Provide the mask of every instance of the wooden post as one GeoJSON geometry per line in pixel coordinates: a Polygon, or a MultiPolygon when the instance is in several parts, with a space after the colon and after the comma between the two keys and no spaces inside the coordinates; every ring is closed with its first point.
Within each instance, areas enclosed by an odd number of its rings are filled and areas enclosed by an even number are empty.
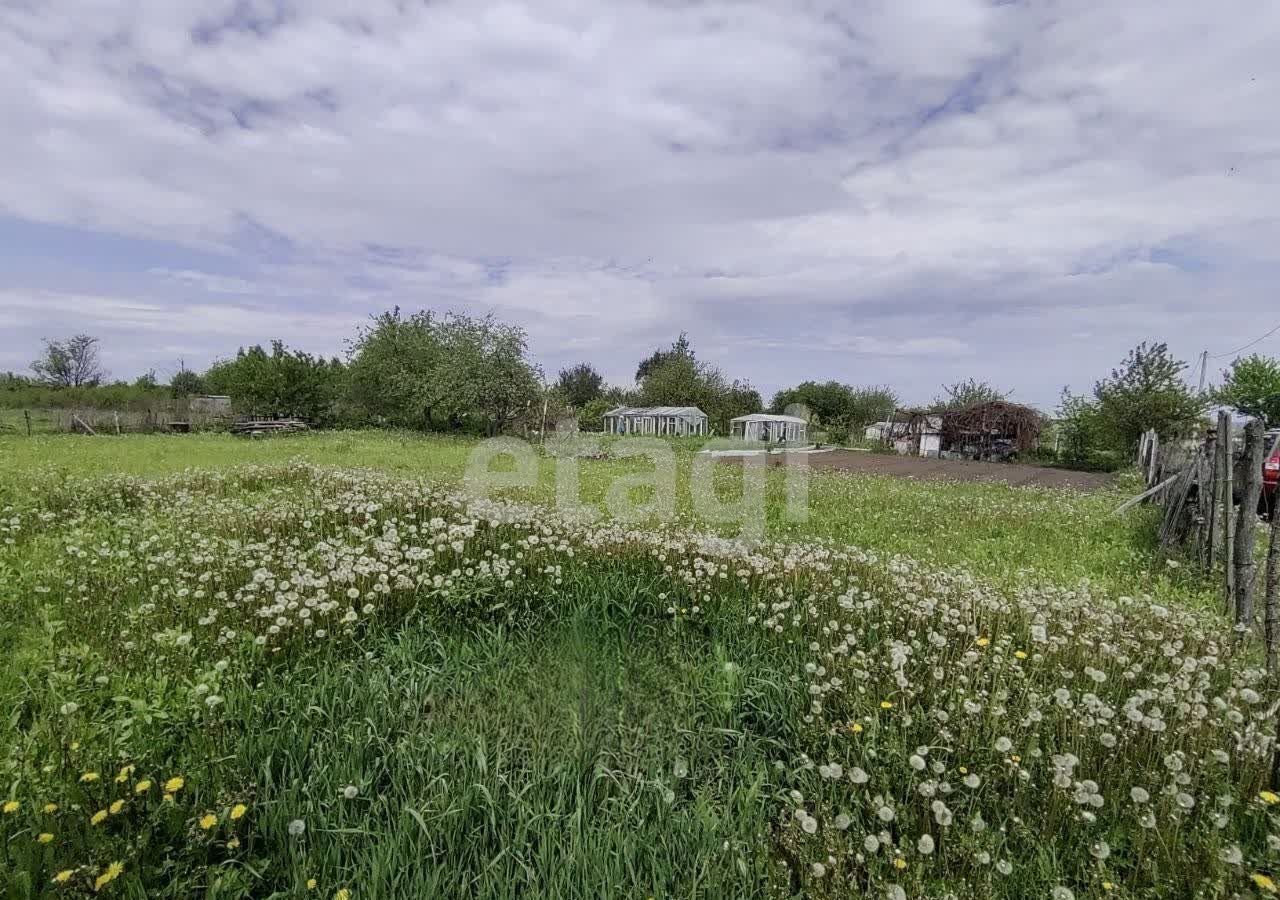
{"type": "Polygon", "coordinates": [[[24,409],[24,416],[28,438],[32,436],[32,428],[30,412],[24,409]]]}
{"type": "Polygon", "coordinates": [[[1218,437],[1222,452],[1222,467],[1221,472],[1223,515],[1223,536],[1224,584],[1226,600],[1226,612],[1231,615],[1234,611],[1234,534],[1235,528],[1234,503],[1233,465],[1234,449],[1233,426],[1230,412],[1222,411],[1219,415],[1219,432],[1218,437]]]}
{"type": "Polygon", "coordinates": [[[1249,627],[1254,623],[1254,609],[1256,570],[1254,551],[1257,526],[1257,509],[1261,493],[1264,446],[1264,428],[1261,420],[1253,419],[1247,424],[1245,432],[1244,491],[1237,519],[1236,545],[1234,552],[1235,578],[1235,606],[1237,623],[1249,627]]]}
{"type": "Polygon", "coordinates": [[[1147,483],[1150,485],[1155,483],[1160,473],[1160,443],[1158,434],[1153,431],[1150,433],[1149,450],[1150,455],[1147,476],[1147,483]]]}
{"type": "Polygon", "coordinates": [[[1270,539],[1266,566],[1264,612],[1267,671],[1274,676],[1280,651],[1280,527],[1273,512],[1269,525],[1270,539]]]}
{"type": "Polygon", "coordinates": [[[1219,519],[1218,514],[1217,481],[1218,468],[1217,445],[1217,433],[1215,429],[1210,429],[1206,438],[1205,449],[1206,468],[1199,495],[1202,511],[1206,519],[1206,534],[1203,562],[1203,566],[1206,572],[1212,572],[1216,559],[1216,544],[1219,519]]]}
{"type": "Polygon", "coordinates": [[[91,436],[96,436],[96,432],[84,421],[76,414],[72,414],[73,421],[78,424],[91,436]]]}
{"type": "Polygon", "coordinates": [[[121,432],[120,431],[120,427],[119,420],[118,411],[113,411],[113,417],[116,435],[119,436],[121,432]]]}

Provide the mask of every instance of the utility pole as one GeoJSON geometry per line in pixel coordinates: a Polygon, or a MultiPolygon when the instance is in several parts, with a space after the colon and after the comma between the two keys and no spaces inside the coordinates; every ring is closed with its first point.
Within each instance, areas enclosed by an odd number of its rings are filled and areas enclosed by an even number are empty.
{"type": "Polygon", "coordinates": [[[1209,354],[1207,349],[1202,352],[1201,359],[1198,392],[1202,394],[1204,392],[1209,354]]]}

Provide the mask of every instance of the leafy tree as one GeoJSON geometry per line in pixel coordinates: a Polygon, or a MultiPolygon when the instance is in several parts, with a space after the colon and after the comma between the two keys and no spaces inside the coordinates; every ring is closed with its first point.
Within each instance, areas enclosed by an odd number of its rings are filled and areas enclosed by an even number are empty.
{"type": "Polygon", "coordinates": [[[1229,369],[1223,372],[1224,383],[1211,394],[1212,398],[1217,402],[1233,408],[1246,415],[1261,418],[1269,425],[1280,423],[1280,360],[1255,354],[1234,360],[1229,369]]]}
{"type": "Polygon", "coordinates": [[[782,413],[794,405],[803,405],[829,433],[833,431],[838,435],[846,435],[851,431],[861,430],[869,424],[887,419],[897,407],[897,396],[888,386],[855,387],[834,381],[822,383],[809,381],[775,394],[771,407],[773,412],[782,413]]]}
{"type": "Polygon", "coordinates": [[[1102,443],[1098,404],[1088,396],[1073,394],[1068,387],[1064,387],[1057,411],[1058,451],[1062,460],[1067,463],[1078,466],[1089,466],[1096,451],[1102,443]]]}
{"type": "Polygon", "coordinates": [[[609,410],[620,404],[616,404],[604,396],[600,396],[579,407],[579,424],[581,429],[585,431],[602,431],[604,424],[603,418],[605,413],[609,410]]]}
{"type": "Polygon", "coordinates": [[[559,372],[557,384],[565,399],[570,406],[581,409],[600,397],[604,390],[604,379],[590,364],[583,362],[559,372]]]}
{"type": "Polygon", "coordinates": [[[682,348],[665,355],[655,364],[650,366],[640,385],[640,390],[635,405],[646,406],[697,406],[708,414],[712,428],[722,434],[728,432],[730,420],[736,416],[759,411],[763,405],[758,392],[745,381],[730,381],[719,368],[697,361],[683,334],[676,346],[682,348]]]}
{"type": "Polygon", "coordinates": [[[822,425],[832,423],[844,415],[852,399],[852,389],[847,385],[834,381],[820,382],[806,381],[792,388],[775,393],[770,409],[775,413],[782,414],[790,407],[802,404],[822,425]]]}
{"type": "Polygon", "coordinates": [[[1173,358],[1165,343],[1148,344],[1144,342],[1130,351],[1122,365],[1112,371],[1110,377],[1097,382],[1094,389],[1097,412],[1098,438],[1111,449],[1126,451],[1135,446],[1141,434],[1152,428],[1163,438],[1170,438],[1186,432],[1199,420],[1203,412],[1203,400],[1194,393],[1180,376],[1187,364],[1173,358]]]}
{"type": "Polygon", "coordinates": [[[655,370],[666,362],[677,359],[682,359],[691,362],[696,360],[687,333],[682,332],[669,350],[657,350],[639,364],[635,377],[636,383],[641,383],[655,370]]]}
{"type": "Polygon", "coordinates": [[[540,399],[542,390],[538,371],[527,361],[527,339],[524,330],[500,322],[490,315],[479,319],[451,313],[442,317],[424,310],[405,317],[398,308],[375,317],[352,344],[350,374],[351,400],[373,418],[406,427],[484,430],[492,433],[509,426],[540,399]]]}
{"type": "Polygon", "coordinates": [[[98,386],[106,377],[106,372],[101,363],[97,338],[86,334],[81,334],[59,341],[45,340],[43,355],[30,365],[40,382],[51,387],[78,387],[98,386]]]}
{"type": "Polygon", "coordinates": [[[889,420],[898,406],[898,398],[895,392],[887,386],[870,386],[853,389],[849,400],[841,419],[849,430],[860,433],[870,424],[889,420]]]}
{"type": "Polygon", "coordinates": [[[204,382],[200,375],[190,370],[182,369],[173,376],[170,381],[170,389],[174,398],[182,398],[205,393],[206,389],[204,382]]]}
{"type": "Polygon", "coordinates": [[[289,350],[282,341],[274,340],[269,352],[259,345],[240,349],[234,359],[215,362],[202,379],[209,391],[230,396],[234,407],[242,412],[264,415],[294,415],[318,424],[331,424],[336,416],[336,404],[343,390],[344,368],[337,358],[329,360],[303,352],[289,350]]]}
{"type": "Polygon", "coordinates": [[[932,405],[935,410],[960,409],[982,403],[1004,400],[1008,398],[1009,394],[996,388],[987,382],[970,378],[965,381],[943,386],[943,394],[935,398],[932,405]]]}

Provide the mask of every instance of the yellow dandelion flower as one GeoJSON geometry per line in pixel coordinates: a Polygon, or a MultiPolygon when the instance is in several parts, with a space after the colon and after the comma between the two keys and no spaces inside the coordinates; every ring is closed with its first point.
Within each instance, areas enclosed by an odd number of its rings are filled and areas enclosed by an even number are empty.
{"type": "Polygon", "coordinates": [[[1261,873],[1256,873],[1251,876],[1251,879],[1258,888],[1269,893],[1276,893],[1277,889],[1276,885],[1273,879],[1261,873]]]}
{"type": "Polygon", "coordinates": [[[167,781],[164,786],[164,791],[169,794],[175,794],[185,787],[185,779],[181,776],[175,776],[167,781]]]}
{"type": "Polygon", "coordinates": [[[233,836],[227,843],[226,845],[228,849],[233,850],[238,849],[241,843],[239,838],[233,836]]]}
{"type": "Polygon", "coordinates": [[[106,885],[117,878],[123,872],[124,868],[122,864],[118,862],[113,862],[95,879],[94,886],[94,890],[99,891],[106,885]]]}
{"type": "Polygon", "coordinates": [[[95,826],[100,824],[108,818],[108,811],[104,809],[97,812],[90,818],[90,823],[95,826]]]}
{"type": "Polygon", "coordinates": [[[216,816],[210,813],[203,816],[199,821],[199,826],[204,830],[210,830],[217,824],[218,820],[216,816]]]}
{"type": "Polygon", "coordinates": [[[57,812],[59,808],[56,803],[48,803],[44,805],[44,806],[42,811],[46,814],[52,814],[57,812]]]}
{"type": "Polygon", "coordinates": [[[70,751],[76,751],[80,749],[81,745],[79,741],[73,741],[69,746],[70,751]]]}
{"type": "Polygon", "coordinates": [[[109,811],[111,815],[119,814],[125,805],[125,801],[122,798],[113,802],[109,807],[109,811]]]}
{"type": "Polygon", "coordinates": [[[980,647],[985,647],[989,645],[990,639],[984,636],[976,639],[975,643],[980,647]]]}
{"type": "Polygon", "coordinates": [[[1011,756],[1012,762],[1017,763],[1021,763],[1021,757],[1015,754],[1011,756]]]}
{"type": "Polygon", "coordinates": [[[54,840],[55,836],[51,833],[44,832],[38,835],[36,839],[39,844],[49,844],[54,840]]]}
{"type": "Polygon", "coordinates": [[[163,801],[167,803],[175,803],[175,795],[171,793],[165,793],[163,796],[163,801]]]}
{"type": "Polygon", "coordinates": [[[347,888],[342,888],[335,893],[334,900],[350,900],[351,893],[347,888]]]}
{"type": "Polygon", "coordinates": [[[141,794],[149,791],[152,786],[152,780],[145,779],[140,781],[135,785],[134,792],[136,794],[141,794]]]}
{"type": "Polygon", "coordinates": [[[959,766],[958,771],[962,774],[968,774],[968,769],[964,766],[959,766]]]}
{"type": "Polygon", "coordinates": [[[894,861],[895,868],[901,870],[906,868],[907,864],[906,860],[900,857],[896,857],[894,861]]]}
{"type": "Polygon", "coordinates": [[[20,808],[20,802],[16,800],[11,800],[4,803],[0,810],[2,810],[4,814],[12,814],[17,812],[20,808]]]}
{"type": "Polygon", "coordinates": [[[309,878],[306,883],[307,890],[312,890],[316,889],[317,885],[317,881],[313,878],[309,878]]]}
{"type": "Polygon", "coordinates": [[[892,709],[894,704],[891,702],[886,700],[881,702],[880,705],[881,708],[887,710],[892,709]]]}
{"type": "Polygon", "coordinates": [[[1108,881],[1103,881],[1101,887],[1106,891],[1112,891],[1114,888],[1114,884],[1108,881]]]}
{"type": "Polygon", "coordinates": [[[93,783],[100,780],[100,775],[96,772],[86,772],[78,779],[83,783],[93,783]]]}
{"type": "Polygon", "coordinates": [[[1014,654],[1015,657],[1020,660],[1024,660],[1028,658],[1028,654],[1022,650],[1017,650],[1014,654]]]}
{"type": "Polygon", "coordinates": [[[60,871],[54,875],[52,881],[59,884],[63,884],[67,882],[72,878],[74,873],[73,870],[68,869],[60,871]]]}
{"type": "Polygon", "coordinates": [[[239,820],[247,813],[247,805],[240,803],[242,804],[237,804],[230,810],[230,818],[233,820],[239,820]]]}
{"type": "Polygon", "coordinates": [[[128,781],[136,768],[132,765],[127,765],[121,769],[115,779],[116,784],[122,784],[128,781]]]}
{"type": "Polygon", "coordinates": [[[1258,797],[1270,806],[1280,802],[1280,795],[1268,790],[1259,791],[1258,797]]]}

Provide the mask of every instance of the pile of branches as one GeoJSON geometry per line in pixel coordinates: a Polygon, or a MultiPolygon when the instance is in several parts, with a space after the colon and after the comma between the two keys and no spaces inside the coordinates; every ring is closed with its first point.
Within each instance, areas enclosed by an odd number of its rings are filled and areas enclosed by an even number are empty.
{"type": "Polygon", "coordinates": [[[954,448],[973,447],[983,456],[999,441],[1010,441],[1019,453],[1026,452],[1036,448],[1045,423],[1043,416],[1034,408],[1002,400],[979,403],[957,409],[941,411],[943,444],[954,448]]]}

